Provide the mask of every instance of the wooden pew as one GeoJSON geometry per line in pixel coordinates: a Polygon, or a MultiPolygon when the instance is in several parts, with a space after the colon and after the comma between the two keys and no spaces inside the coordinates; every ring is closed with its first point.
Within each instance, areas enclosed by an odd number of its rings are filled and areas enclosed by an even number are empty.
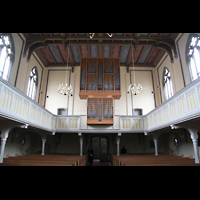
{"type": "Polygon", "coordinates": [[[30,154],[32,155],[27,155],[14,157],[4,158],[4,160],[2,164],[0,164],[0,166],[86,166],[87,164],[87,160],[86,162],[87,157],[88,156],[84,155],[81,157],[78,155],[65,155],[47,154],[43,156],[42,155],[34,154],[30,154]]]}
{"type": "Polygon", "coordinates": [[[187,158],[180,156],[165,155],[163,154],[156,156],[153,154],[130,154],[124,154],[126,155],[115,156],[117,155],[112,155],[111,158],[112,166],[200,166],[199,164],[195,164],[194,159],[187,158]]]}

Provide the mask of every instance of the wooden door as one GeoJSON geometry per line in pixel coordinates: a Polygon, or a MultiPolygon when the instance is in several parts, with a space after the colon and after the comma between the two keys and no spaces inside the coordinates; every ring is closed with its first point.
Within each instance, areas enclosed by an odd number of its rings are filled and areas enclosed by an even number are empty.
{"type": "Polygon", "coordinates": [[[96,159],[100,159],[100,137],[93,137],[92,140],[92,145],[91,145],[94,152],[94,157],[92,158],[96,159]]]}
{"type": "Polygon", "coordinates": [[[100,161],[105,162],[103,161],[108,161],[108,139],[103,137],[100,138],[101,142],[100,140],[101,147],[100,154],[100,161]]]}
{"type": "Polygon", "coordinates": [[[95,137],[92,137],[92,143],[91,145],[93,149],[94,153],[94,159],[100,159],[101,162],[108,161],[108,138],[103,136],[99,136],[95,137]]]}

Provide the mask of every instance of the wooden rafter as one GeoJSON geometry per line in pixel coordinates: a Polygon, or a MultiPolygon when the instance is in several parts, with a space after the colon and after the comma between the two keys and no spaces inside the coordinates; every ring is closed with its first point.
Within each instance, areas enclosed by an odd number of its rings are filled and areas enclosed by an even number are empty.
{"type": "Polygon", "coordinates": [[[152,48],[149,53],[146,59],[145,60],[144,64],[146,64],[146,63],[148,59],[151,55],[151,54],[155,47],[152,47],[152,48]]]}
{"type": "Polygon", "coordinates": [[[56,61],[48,45],[47,48],[49,52],[52,57],[55,64],[56,64],[56,61]]]}
{"type": "MultiPolygon", "coordinates": [[[[155,66],[155,64],[161,55],[163,55],[163,52],[167,52],[169,55],[172,62],[177,56],[177,52],[175,43],[175,39],[178,35],[178,33],[172,33],[168,36],[161,36],[162,34],[161,32],[158,36],[154,36],[154,34],[150,32],[148,36],[141,36],[141,33],[134,33],[132,37],[128,34],[124,33],[123,35],[115,35],[111,38],[108,37],[106,33],[96,33],[92,40],[86,35],[78,35],[77,33],[73,34],[64,33],[60,33],[60,35],[53,35],[52,33],[46,34],[41,33],[40,35],[33,35],[28,33],[24,33],[25,38],[26,36],[26,41],[24,49],[24,56],[27,55],[27,59],[31,59],[30,58],[33,52],[37,51],[37,53],[41,58],[42,61],[45,66],[52,66],[55,64],[50,63],[42,57],[46,58],[40,48],[44,47],[48,48],[49,45],[55,45],[58,51],[62,61],[61,65],[66,65],[61,53],[56,45],[63,45],[67,47],[70,39],[70,45],[78,45],[79,47],[80,58],[82,53],[80,47],[80,45],[88,45],[88,53],[90,57],[90,45],[98,45],[98,57],[103,57],[103,45],[111,45],[110,51],[110,55],[112,57],[113,45],[120,45],[119,58],[121,55],[123,46],[130,46],[132,39],[132,44],[135,46],[139,45],[143,46],[143,50],[141,51],[137,61],[136,65],[140,65],[138,62],[143,52],[145,46],[151,46],[153,47],[149,53],[143,65],[148,66],[155,66]],[[158,48],[161,49],[151,64],[147,64],[147,60],[151,55],[151,53],[154,48],[158,48]]],[[[76,66],[81,64],[75,62],[71,48],[69,53],[70,59],[70,65],[76,66]]],[[[130,47],[125,64],[127,67],[132,63],[131,54],[131,49],[130,47]]],[[[53,55],[52,56],[54,60],[54,63],[58,65],[53,55]]]]}
{"type": "Polygon", "coordinates": [[[61,59],[63,64],[65,63],[60,51],[57,45],[55,45],[56,48],[61,59]]]}
{"type": "Polygon", "coordinates": [[[103,57],[103,46],[102,45],[98,45],[98,57],[103,57]]]}
{"type": "Polygon", "coordinates": [[[144,46],[143,46],[139,56],[136,62],[137,65],[142,55],[145,48],[144,46]]]}

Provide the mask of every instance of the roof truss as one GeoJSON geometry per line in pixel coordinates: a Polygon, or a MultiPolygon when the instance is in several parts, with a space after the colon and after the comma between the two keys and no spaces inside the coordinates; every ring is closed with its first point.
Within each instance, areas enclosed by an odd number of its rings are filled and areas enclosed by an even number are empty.
{"type": "Polygon", "coordinates": [[[135,66],[155,66],[160,60],[161,55],[163,56],[166,51],[169,55],[172,63],[174,61],[174,57],[177,58],[177,52],[175,43],[175,39],[179,33],[164,34],[166,33],[119,33],[113,34],[112,39],[103,33],[96,33],[92,39],[90,39],[87,33],[31,33],[24,33],[26,40],[24,51],[24,56],[27,56],[27,60],[29,60],[33,52],[36,52],[41,60],[45,66],[66,66],[67,64],[73,66],[80,66],[80,57],[101,57],[105,56],[114,57],[119,57],[121,60],[121,65],[129,67],[133,64],[132,54],[137,53],[136,48],[142,46],[142,49],[139,54],[136,61],[134,59],[135,66]],[[52,56],[53,60],[47,58],[52,56]],[[144,47],[149,46],[148,49],[144,47]],[[68,57],[68,52],[69,54],[69,60],[68,57]]]}

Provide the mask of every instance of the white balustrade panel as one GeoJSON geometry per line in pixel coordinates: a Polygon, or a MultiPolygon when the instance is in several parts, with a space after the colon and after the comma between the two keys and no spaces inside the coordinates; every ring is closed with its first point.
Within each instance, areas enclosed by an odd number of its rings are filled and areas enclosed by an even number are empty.
{"type": "Polygon", "coordinates": [[[0,116],[6,118],[22,123],[27,124],[34,127],[51,132],[85,132],[94,130],[98,130],[100,134],[100,132],[114,133],[118,132],[124,133],[145,132],[149,132],[157,130],[192,119],[200,117],[200,78],[194,81],[178,92],[172,97],[154,109],[146,115],[142,116],[114,116],[114,120],[115,124],[108,126],[88,126],[86,123],[86,116],[70,116],[66,116],[54,115],[30,98],[25,94],[15,87],[6,81],[0,78],[0,116]]]}
{"type": "Polygon", "coordinates": [[[200,116],[200,79],[197,79],[184,88],[180,91],[178,92],[172,97],[160,105],[145,116],[147,125],[144,130],[145,131],[149,132],[157,130],[171,125],[176,124],[192,119],[196,118],[200,116]]]}
{"type": "Polygon", "coordinates": [[[28,124],[31,126],[52,132],[56,131],[57,128],[59,131],[74,130],[78,130],[80,125],[80,116],[63,116],[61,117],[53,114],[47,110],[30,98],[25,94],[6,81],[2,79],[0,79],[0,116],[16,121],[21,123],[28,124]]]}

